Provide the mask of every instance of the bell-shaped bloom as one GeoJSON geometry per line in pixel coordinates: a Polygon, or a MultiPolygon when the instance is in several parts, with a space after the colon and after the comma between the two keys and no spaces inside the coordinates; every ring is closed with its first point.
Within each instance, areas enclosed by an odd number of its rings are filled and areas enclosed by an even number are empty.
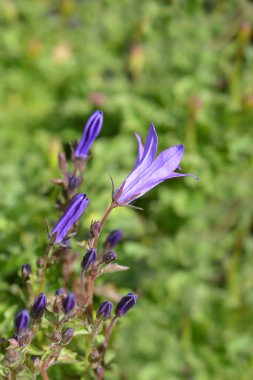
{"type": "Polygon", "coordinates": [[[86,159],[89,154],[90,149],[92,144],[99,134],[101,130],[103,122],[103,113],[100,111],[95,111],[90,117],[87,122],[84,129],[82,137],[80,141],[75,150],[74,155],[77,158],[86,159]]]}
{"type": "Polygon", "coordinates": [[[28,329],[30,321],[30,315],[28,311],[29,310],[22,310],[16,315],[14,323],[15,327],[15,332],[18,336],[19,335],[26,332],[28,329]]]}
{"type": "Polygon", "coordinates": [[[134,168],[115,192],[113,198],[119,205],[126,205],[138,198],[151,189],[167,179],[186,176],[191,176],[196,177],[190,174],[178,173],[174,171],[178,169],[184,153],[184,145],[176,145],[163,151],[156,158],[158,140],[155,128],[152,123],[144,146],[142,144],[140,136],[136,133],[136,137],[138,142],[138,156],[134,168]]]}
{"type": "Polygon", "coordinates": [[[102,319],[104,320],[110,318],[111,314],[111,311],[113,306],[112,302],[108,301],[104,301],[100,306],[97,312],[97,317],[98,319],[102,319]]]}
{"type": "Polygon", "coordinates": [[[54,241],[55,243],[59,243],[63,241],[69,231],[74,224],[81,216],[87,206],[89,202],[89,198],[87,198],[86,194],[82,193],[78,194],[74,197],[69,205],[64,212],[62,216],[56,224],[53,229],[50,236],[51,237],[56,234],[55,240],[54,241]]]}
{"type": "Polygon", "coordinates": [[[44,293],[40,293],[38,297],[35,300],[32,306],[31,307],[31,315],[33,319],[41,319],[43,315],[46,308],[47,300],[46,296],[44,293]]]}
{"type": "Polygon", "coordinates": [[[76,302],[76,297],[74,293],[70,293],[67,297],[62,300],[62,304],[63,308],[65,314],[67,314],[75,308],[76,302]]]}
{"type": "Polygon", "coordinates": [[[95,248],[92,248],[86,252],[82,260],[81,265],[82,271],[86,271],[87,270],[93,265],[96,260],[96,252],[97,252],[95,248]]]}
{"type": "Polygon", "coordinates": [[[137,296],[134,293],[130,292],[120,300],[116,307],[115,312],[116,316],[120,317],[121,316],[125,315],[131,308],[135,306],[137,300],[137,296]]]}
{"type": "Polygon", "coordinates": [[[109,248],[113,248],[115,246],[122,240],[123,234],[122,230],[118,229],[119,230],[114,230],[108,235],[107,239],[104,244],[105,247],[109,248]]]}

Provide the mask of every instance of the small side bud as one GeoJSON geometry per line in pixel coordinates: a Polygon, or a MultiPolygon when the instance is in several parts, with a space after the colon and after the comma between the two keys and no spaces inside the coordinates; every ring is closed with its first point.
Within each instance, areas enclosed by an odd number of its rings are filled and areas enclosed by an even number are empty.
{"type": "Polygon", "coordinates": [[[66,329],[63,333],[62,337],[61,344],[66,345],[71,341],[74,335],[74,330],[70,327],[66,329]]]}
{"type": "Polygon", "coordinates": [[[42,268],[44,268],[45,264],[45,259],[42,257],[41,257],[37,259],[36,264],[39,269],[42,268]]]}
{"type": "Polygon", "coordinates": [[[62,334],[59,332],[55,332],[52,337],[52,338],[55,343],[59,343],[60,342],[62,338],[62,334]]]}
{"type": "Polygon", "coordinates": [[[67,290],[64,288],[58,288],[60,289],[56,290],[55,295],[61,295],[66,296],[67,294],[67,290]]]}
{"type": "Polygon", "coordinates": [[[67,175],[68,183],[68,188],[71,192],[72,191],[76,189],[80,186],[82,180],[81,177],[73,175],[72,173],[68,173],[67,175]]]}
{"type": "Polygon", "coordinates": [[[92,239],[97,238],[99,234],[101,229],[99,220],[91,223],[90,232],[89,232],[92,239]]]}
{"type": "Polygon", "coordinates": [[[108,301],[104,301],[100,306],[97,312],[97,318],[102,320],[106,320],[106,319],[110,318],[111,315],[111,311],[113,306],[112,302],[108,301]]]}
{"type": "Polygon", "coordinates": [[[88,250],[84,256],[82,261],[81,264],[82,271],[86,271],[93,265],[96,260],[96,249],[92,248],[93,249],[88,250]]]}
{"type": "Polygon", "coordinates": [[[115,313],[117,317],[120,317],[124,315],[135,305],[137,300],[137,296],[134,293],[130,292],[120,300],[117,306],[116,305],[115,313]]]}
{"type": "Polygon", "coordinates": [[[100,357],[100,355],[98,351],[94,351],[89,355],[88,359],[90,363],[95,363],[99,361],[100,357]]]}
{"type": "Polygon", "coordinates": [[[103,254],[103,262],[106,264],[108,264],[116,260],[117,259],[117,255],[116,252],[113,251],[109,251],[103,254]]]}
{"type": "Polygon", "coordinates": [[[53,306],[53,312],[57,314],[60,314],[62,310],[62,300],[61,296],[56,296],[53,306]]]}
{"type": "Polygon", "coordinates": [[[31,271],[31,266],[28,264],[24,264],[23,266],[22,264],[21,270],[22,276],[25,281],[29,280],[30,279],[31,271]]]}
{"type": "Polygon", "coordinates": [[[119,230],[114,230],[110,233],[105,242],[104,247],[108,248],[110,249],[114,247],[121,241],[123,237],[123,233],[122,230],[118,229],[119,230]]]}
{"type": "Polygon", "coordinates": [[[31,314],[32,318],[36,320],[40,320],[42,317],[46,308],[47,299],[45,294],[44,293],[40,293],[38,297],[35,300],[31,308],[31,314]]]}
{"type": "Polygon", "coordinates": [[[74,293],[70,293],[67,297],[62,300],[62,304],[65,315],[66,314],[70,313],[75,307],[76,303],[76,297],[74,293]]]}

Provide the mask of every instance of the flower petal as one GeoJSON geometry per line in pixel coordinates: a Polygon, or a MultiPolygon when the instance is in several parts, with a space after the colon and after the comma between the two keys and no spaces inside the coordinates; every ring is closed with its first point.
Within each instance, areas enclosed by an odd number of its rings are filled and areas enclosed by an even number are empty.
{"type": "Polygon", "coordinates": [[[138,147],[138,154],[136,162],[134,169],[138,166],[142,158],[144,150],[144,147],[142,143],[141,138],[138,133],[135,133],[136,139],[137,139],[138,147]]]}
{"type": "MultiPolygon", "coordinates": [[[[157,148],[158,140],[155,128],[153,124],[151,124],[150,129],[148,135],[146,139],[145,145],[141,160],[140,161],[138,165],[134,167],[134,168],[127,177],[125,181],[124,189],[124,193],[125,195],[128,191],[128,187],[130,187],[130,190],[134,185],[136,180],[137,182],[139,177],[139,176],[144,174],[145,171],[149,169],[150,166],[154,160],[156,154],[157,148]]],[[[116,191],[115,194],[116,195],[121,185],[120,186],[116,191]]]]}

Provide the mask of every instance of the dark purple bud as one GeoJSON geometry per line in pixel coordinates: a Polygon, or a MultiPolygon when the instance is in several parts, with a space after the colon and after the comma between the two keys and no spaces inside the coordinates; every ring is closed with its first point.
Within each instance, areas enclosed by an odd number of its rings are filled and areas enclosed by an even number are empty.
{"type": "Polygon", "coordinates": [[[113,306],[112,302],[108,301],[104,301],[100,306],[97,312],[97,318],[100,319],[106,320],[106,319],[110,318],[111,314],[111,311],[113,306]]]}
{"type": "Polygon", "coordinates": [[[21,270],[23,279],[26,281],[30,279],[31,270],[31,266],[28,264],[24,264],[23,266],[22,264],[21,270]]]}
{"type": "Polygon", "coordinates": [[[137,300],[137,296],[133,293],[131,292],[129,293],[121,299],[116,307],[115,312],[116,316],[119,317],[124,315],[135,305],[137,300]]]}
{"type": "Polygon", "coordinates": [[[89,200],[86,195],[86,194],[82,193],[78,194],[74,197],[69,205],[64,212],[62,216],[56,224],[53,229],[50,236],[51,237],[56,234],[55,243],[59,243],[64,239],[71,228],[74,224],[81,216],[87,206],[89,202],[89,200]]]}
{"type": "Polygon", "coordinates": [[[61,344],[65,345],[69,343],[73,337],[74,336],[74,332],[73,328],[70,328],[70,327],[66,329],[63,333],[62,337],[61,344]]]}
{"type": "Polygon", "coordinates": [[[115,230],[111,232],[107,238],[107,239],[104,245],[107,247],[113,248],[115,246],[122,240],[123,234],[122,230],[118,229],[120,230],[115,230]]]}
{"type": "Polygon", "coordinates": [[[33,319],[41,319],[44,313],[46,307],[47,299],[45,294],[44,293],[40,293],[38,297],[35,300],[31,308],[31,315],[33,319]]]}
{"type": "Polygon", "coordinates": [[[100,111],[96,111],[91,115],[86,124],[83,133],[82,137],[80,141],[75,150],[74,155],[76,158],[80,158],[84,159],[88,156],[90,149],[91,146],[99,134],[101,130],[103,121],[103,113],[100,111]]]}
{"type": "Polygon", "coordinates": [[[65,314],[67,314],[75,308],[76,302],[76,297],[74,293],[70,293],[67,297],[62,300],[62,304],[63,308],[65,314]]]}
{"type": "Polygon", "coordinates": [[[59,288],[55,293],[55,295],[67,295],[67,290],[64,288],[59,288]]]}
{"type": "Polygon", "coordinates": [[[117,254],[113,251],[109,251],[103,254],[103,262],[107,264],[109,264],[111,262],[116,260],[117,258],[117,254]]]}
{"type": "Polygon", "coordinates": [[[92,248],[93,249],[88,250],[84,256],[82,261],[81,264],[82,271],[87,271],[93,264],[96,260],[96,249],[92,248]]]}
{"type": "Polygon", "coordinates": [[[15,327],[15,332],[18,336],[19,335],[27,331],[29,326],[30,320],[30,316],[28,310],[22,310],[16,315],[14,323],[15,327]]]}
{"type": "Polygon", "coordinates": [[[70,190],[74,190],[79,187],[79,184],[80,186],[82,180],[81,177],[78,177],[72,174],[73,173],[68,173],[67,178],[68,176],[68,187],[70,190]]]}

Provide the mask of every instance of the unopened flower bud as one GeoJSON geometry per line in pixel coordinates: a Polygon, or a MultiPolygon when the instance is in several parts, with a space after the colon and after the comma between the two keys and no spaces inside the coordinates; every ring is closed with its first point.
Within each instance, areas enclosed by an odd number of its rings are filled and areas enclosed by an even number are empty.
{"type": "Polygon", "coordinates": [[[89,362],[92,363],[98,362],[100,358],[100,355],[98,351],[95,351],[91,352],[91,353],[88,358],[89,362]]]}
{"type": "Polygon", "coordinates": [[[100,319],[106,320],[106,319],[110,318],[111,314],[111,311],[113,306],[112,302],[108,301],[104,301],[100,306],[97,312],[97,318],[100,319]]]}
{"type": "Polygon", "coordinates": [[[93,264],[96,260],[96,249],[92,248],[93,249],[88,250],[84,256],[82,261],[81,264],[82,271],[87,271],[93,264]]]}
{"type": "Polygon", "coordinates": [[[82,180],[81,177],[73,175],[72,173],[68,173],[67,177],[68,179],[68,189],[70,190],[74,190],[78,188],[81,183],[82,180]]]}
{"type": "Polygon", "coordinates": [[[60,314],[62,310],[62,301],[61,296],[56,296],[53,306],[53,312],[57,314],[60,314]]]}
{"type": "Polygon", "coordinates": [[[26,281],[30,279],[31,270],[31,266],[28,264],[24,264],[23,266],[22,264],[21,270],[23,279],[26,281]]]}
{"type": "Polygon", "coordinates": [[[107,238],[107,240],[105,242],[104,246],[109,248],[113,248],[115,246],[122,240],[123,234],[122,230],[118,229],[111,232],[107,238]]]}
{"type": "Polygon", "coordinates": [[[62,337],[61,344],[66,345],[71,341],[74,335],[74,330],[70,327],[66,329],[63,333],[62,337]]]}
{"type": "Polygon", "coordinates": [[[75,158],[84,159],[86,159],[89,154],[90,149],[92,144],[99,134],[102,127],[103,119],[103,113],[100,111],[96,111],[91,115],[86,124],[84,130],[82,137],[80,141],[75,150],[74,154],[75,158]]]}
{"type": "Polygon", "coordinates": [[[116,307],[115,312],[116,316],[119,317],[124,315],[135,305],[137,300],[137,296],[133,293],[131,292],[129,293],[121,299],[116,307]]]}
{"type": "Polygon", "coordinates": [[[55,332],[52,337],[52,338],[55,343],[59,343],[60,342],[62,338],[62,334],[59,332],[55,332]]]}
{"type": "Polygon", "coordinates": [[[66,209],[63,214],[54,227],[50,235],[51,239],[54,239],[54,243],[59,243],[63,241],[69,231],[72,227],[77,221],[79,219],[86,208],[89,202],[89,198],[87,198],[86,194],[80,193],[79,193],[72,199],[69,205],[66,209]]]}
{"type": "Polygon", "coordinates": [[[40,293],[38,297],[35,300],[31,308],[31,315],[33,319],[37,319],[37,320],[41,319],[44,313],[46,307],[47,299],[45,294],[44,293],[40,293]]]}
{"type": "Polygon", "coordinates": [[[92,222],[90,229],[90,235],[92,239],[97,238],[99,234],[101,229],[100,222],[98,221],[94,221],[96,222],[92,222]]]}
{"type": "Polygon", "coordinates": [[[45,259],[42,257],[41,257],[37,259],[36,263],[38,268],[41,269],[39,268],[44,268],[45,264],[45,259]]]}
{"type": "Polygon", "coordinates": [[[75,308],[76,302],[76,297],[74,293],[70,293],[67,297],[62,300],[62,304],[63,308],[65,314],[67,314],[75,308]]]}
{"type": "Polygon", "coordinates": [[[22,310],[16,315],[14,323],[15,327],[15,332],[18,336],[19,335],[27,331],[29,326],[30,320],[30,316],[28,310],[22,310]]]}
{"type": "Polygon", "coordinates": [[[103,254],[103,262],[106,264],[108,264],[117,259],[117,254],[113,251],[109,251],[103,254]]]}
{"type": "Polygon", "coordinates": [[[60,289],[56,290],[55,295],[65,295],[63,296],[67,295],[67,290],[64,288],[58,288],[60,289]]]}

